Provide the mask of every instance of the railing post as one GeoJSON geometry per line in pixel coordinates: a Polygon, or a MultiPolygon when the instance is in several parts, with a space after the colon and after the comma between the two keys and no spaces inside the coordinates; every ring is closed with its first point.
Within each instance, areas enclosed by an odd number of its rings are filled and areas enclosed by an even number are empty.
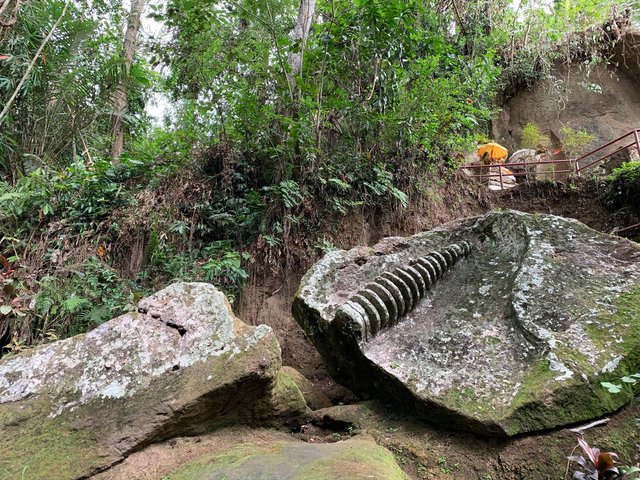
{"type": "Polygon", "coordinates": [[[498,164],[498,166],[500,182],[501,191],[504,190],[503,179],[502,172],[502,168],[500,164],[498,164]]]}
{"type": "Polygon", "coordinates": [[[636,146],[636,148],[638,152],[639,158],[640,156],[640,137],[637,129],[634,130],[634,135],[636,146]]]}

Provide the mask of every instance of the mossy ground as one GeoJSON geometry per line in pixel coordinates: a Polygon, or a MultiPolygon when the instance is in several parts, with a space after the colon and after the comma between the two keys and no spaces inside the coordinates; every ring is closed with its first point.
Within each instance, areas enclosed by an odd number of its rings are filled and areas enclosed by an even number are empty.
{"type": "MultiPolygon", "coordinates": [[[[366,432],[372,434],[377,442],[393,452],[397,461],[412,479],[447,480],[452,479],[537,480],[562,479],[567,467],[567,457],[577,445],[577,434],[565,429],[531,435],[500,439],[436,429],[423,422],[399,414],[390,406],[383,406],[375,402],[338,407],[316,412],[317,421],[339,422],[350,427],[356,432],[366,432]]],[[[637,446],[640,442],[640,428],[636,425],[640,414],[640,404],[635,403],[613,415],[608,424],[585,431],[584,437],[592,446],[619,453],[621,464],[634,464],[640,461],[640,453],[637,446]]]]}
{"type": "Polygon", "coordinates": [[[189,460],[185,464],[170,472],[165,472],[162,478],[166,480],[250,480],[267,479],[290,480],[325,480],[330,479],[371,480],[404,480],[409,478],[397,464],[391,452],[376,444],[372,437],[367,435],[350,438],[343,442],[333,443],[304,443],[274,432],[238,444],[234,434],[229,435],[230,441],[211,441],[214,452],[205,453],[189,460]]]}
{"type": "MultiPolygon", "coordinates": [[[[216,479],[287,478],[310,480],[322,479],[403,478],[426,480],[478,479],[485,480],[539,480],[562,479],[567,469],[567,458],[577,447],[577,434],[564,430],[507,439],[499,439],[435,429],[424,422],[398,414],[394,407],[368,402],[359,404],[334,407],[316,412],[314,425],[342,425],[344,430],[327,438],[314,438],[319,442],[356,435],[347,444],[366,434],[372,436],[377,444],[387,449],[376,451],[368,441],[365,451],[356,448],[311,462],[304,452],[317,446],[302,442],[294,435],[267,430],[226,429],[208,436],[180,440],[150,447],[149,452],[140,452],[115,469],[112,476],[101,474],[94,480],[118,480],[122,478],[182,480],[216,479]],[[259,466],[265,472],[262,477],[251,477],[251,469],[259,466]],[[150,465],[151,460],[158,462],[169,461],[164,466],[150,465]],[[399,466],[407,477],[395,476],[399,466]],[[283,456],[286,460],[285,474],[281,474],[283,456]]],[[[612,415],[610,423],[584,431],[584,437],[591,446],[618,453],[623,464],[640,462],[637,446],[640,441],[640,430],[635,423],[640,414],[640,405],[636,404],[612,415]]],[[[576,466],[569,466],[570,477],[576,466]]]]}

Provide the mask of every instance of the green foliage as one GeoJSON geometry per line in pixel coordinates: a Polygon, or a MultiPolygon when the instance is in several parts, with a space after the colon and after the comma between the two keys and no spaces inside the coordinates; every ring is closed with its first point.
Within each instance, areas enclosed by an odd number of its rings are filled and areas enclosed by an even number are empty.
{"type": "Polygon", "coordinates": [[[274,198],[284,206],[284,208],[289,209],[299,206],[302,201],[303,201],[304,197],[300,190],[298,183],[293,180],[284,180],[277,185],[272,187],[265,187],[265,191],[271,193],[274,198]]]}
{"type": "MultiPolygon", "coordinates": [[[[449,22],[439,20],[433,6],[422,1],[320,0],[316,6],[323,21],[314,25],[304,50],[302,72],[291,78],[287,59],[301,47],[290,40],[290,31],[296,19],[298,2],[290,0],[248,2],[243,0],[224,5],[183,0],[171,0],[165,8],[157,7],[152,16],[168,26],[173,35],[156,49],[156,60],[170,66],[167,84],[178,106],[174,132],[193,139],[200,150],[214,152],[219,175],[226,177],[219,196],[213,193],[211,217],[225,236],[247,244],[260,235],[269,248],[287,250],[288,239],[328,218],[316,213],[328,211],[344,215],[364,205],[407,207],[410,198],[440,167],[453,168],[455,153],[472,147],[494,113],[493,100],[499,71],[492,46],[482,42],[482,28],[474,29],[474,54],[469,56],[459,44],[447,40],[449,22]],[[224,173],[228,164],[234,173],[224,173]]],[[[483,14],[477,11],[473,18],[481,25],[483,14]]]]}
{"type": "Polygon", "coordinates": [[[563,64],[568,68],[578,68],[588,70],[595,64],[606,62],[610,53],[609,48],[614,37],[608,37],[602,27],[607,21],[611,20],[615,13],[619,16],[628,7],[637,8],[637,3],[624,0],[563,0],[552,2],[517,2],[518,8],[505,8],[502,14],[496,15],[497,21],[492,32],[491,40],[501,52],[501,64],[503,68],[500,83],[501,89],[507,97],[514,95],[518,90],[530,87],[538,81],[544,79],[551,81],[557,93],[563,94],[564,85],[551,76],[554,65],[563,64]]]}
{"type": "MultiPolygon", "coordinates": [[[[145,62],[138,61],[127,76],[120,55],[122,40],[122,4],[119,0],[112,2],[82,0],[72,2],[52,38],[45,48],[16,99],[0,130],[0,173],[12,177],[17,172],[25,173],[44,165],[61,168],[81,158],[88,162],[107,152],[111,141],[111,110],[113,87],[123,78],[130,93],[129,111],[126,120],[130,129],[139,132],[144,129],[145,119],[143,112],[145,95],[152,85],[153,76],[145,62]]],[[[0,62],[0,105],[5,105],[51,27],[62,11],[65,2],[61,0],[41,0],[23,3],[17,21],[12,28],[3,29],[0,38],[0,51],[8,57],[0,62]]]]}
{"type": "Polygon", "coordinates": [[[384,164],[378,164],[373,167],[373,173],[375,174],[375,178],[369,182],[364,182],[363,184],[370,192],[372,198],[382,197],[388,194],[398,201],[404,207],[408,207],[408,198],[406,194],[393,186],[393,177],[391,173],[387,171],[384,164]]]}
{"type": "Polygon", "coordinates": [[[33,309],[19,303],[4,319],[9,322],[9,331],[18,337],[14,342],[28,343],[46,341],[52,331],[58,338],[80,333],[122,313],[133,305],[139,296],[137,292],[146,286],[141,283],[137,287],[108,264],[106,258],[101,259],[91,256],[99,245],[110,244],[117,238],[119,228],[113,213],[134,206],[138,181],[156,176],[154,166],[124,156],[120,164],[114,165],[98,157],[91,164],[78,160],[65,167],[59,168],[43,165],[24,175],[19,175],[14,185],[0,181],[0,252],[13,252],[8,258],[16,267],[15,277],[22,280],[13,285],[9,296],[0,293],[0,304],[11,305],[10,300],[36,295],[36,302],[33,309]]]}
{"type": "Polygon", "coordinates": [[[378,160],[376,153],[393,156],[408,149],[424,161],[439,159],[451,152],[466,146],[472,134],[491,116],[490,98],[494,87],[492,81],[497,73],[490,50],[477,58],[466,58],[444,39],[443,32],[429,21],[429,9],[421,2],[391,2],[361,1],[354,4],[350,2],[329,2],[321,4],[321,13],[330,20],[318,26],[308,48],[306,76],[300,87],[311,99],[321,92],[325,95],[309,107],[318,111],[321,119],[337,119],[342,133],[340,145],[326,144],[322,151],[366,152],[378,160]]]}
{"type": "Polygon", "coordinates": [[[569,155],[575,157],[585,152],[587,148],[595,139],[595,135],[583,130],[577,131],[569,127],[565,127],[561,129],[561,138],[564,151],[569,155]]]}
{"type": "Polygon", "coordinates": [[[522,130],[521,147],[523,148],[539,150],[548,147],[550,143],[549,137],[541,132],[539,126],[532,122],[528,122],[522,130]]]}
{"type": "Polygon", "coordinates": [[[64,168],[58,169],[42,166],[18,178],[14,186],[0,181],[0,217],[3,221],[0,231],[1,236],[22,236],[31,232],[44,222],[51,221],[55,218],[69,226],[77,232],[82,232],[93,227],[110,214],[114,209],[132,203],[131,193],[127,188],[127,182],[145,174],[146,169],[143,163],[132,159],[124,159],[122,163],[113,166],[109,161],[97,159],[91,165],[79,160],[64,168]]]}
{"type": "Polygon", "coordinates": [[[248,277],[247,273],[242,267],[242,260],[248,260],[249,258],[246,254],[242,255],[235,251],[227,250],[221,255],[219,254],[215,257],[210,257],[202,266],[204,273],[204,279],[209,282],[219,286],[227,291],[227,295],[231,301],[240,291],[248,277]]]}
{"type": "MultiPolygon", "coordinates": [[[[566,154],[574,157],[579,155],[584,152],[589,145],[594,141],[596,136],[584,130],[577,131],[569,127],[563,127],[561,131],[562,148],[566,154]]],[[[522,148],[540,150],[548,149],[551,145],[551,141],[549,137],[541,132],[540,127],[532,122],[528,122],[522,130],[522,135],[520,144],[522,148]]]]}
{"type": "Polygon", "coordinates": [[[637,211],[639,207],[637,199],[640,198],[640,161],[626,162],[620,167],[614,170],[608,179],[608,187],[604,197],[604,202],[607,207],[611,209],[620,209],[626,207],[637,211]]]}
{"type": "Polygon", "coordinates": [[[39,288],[32,314],[32,330],[41,337],[47,332],[53,331],[57,337],[64,337],[84,332],[114,317],[132,310],[140,296],[136,291],[132,283],[121,278],[117,272],[95,257],[90,257],[80,266],[72,271],[67,277],[46,275],[37,282],[39,288]]]}
{"type": "Polygon", "coordinates": [[[242,264],[250,259],[250,255],[236,251],[231,241],[210,241],[204,246],[195,247],[188,251],[181,251],[177,248],[176,243],[160,237],[156,234],[152,234],[145,253],[144,271],[138,276],[138,282],[157,288],[176,281],[202,281],[212,283],[225,292],[231,303],[241,291],[248,277],[247,273],[242,264]]]}
{"type": "Polygon", "coordinates": [[[337,250],[337,248],[331,241],[326,239],[327,238],[323,238],[316,242],[317,243],[313,246],[317,249],[321,251],[323,255],[331,252],[337,250]]]}
{"type": "Polygon", "coordinates": [[[611,393],[619,393],[624,390],[624,385],[632,387],[640,382],[640,373],[629,375],[620,378],[621,384],[616,384],[608,382],[601,382],[601,385],[611,393]]]}

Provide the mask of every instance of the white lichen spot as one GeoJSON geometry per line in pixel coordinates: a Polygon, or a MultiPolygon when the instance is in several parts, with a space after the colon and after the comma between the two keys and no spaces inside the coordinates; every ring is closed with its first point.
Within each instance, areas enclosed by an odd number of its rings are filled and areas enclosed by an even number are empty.
{"type": "Polygon", "coordinates": [[[619,363],[622,359],[622,356],[616,356],[610,361],[606,363],[602,370],[602,373],[610,373],[614,371],[617,367],[619,363]]]}
{"type": "Polygon", "coordinates": [[[556,381],[562,381],[567,380],[573,377],[574,372],[567,367],[560,361],[555,353],[549,353],[547,357],[550,363],[550,370],[554,372],[559,372],[563,374],[556,377],[555,378],[556,381]]]}
{"type": "Polygon", "coordinates": [[[126,386],[121,383],[117,381],[113,381],[103,389],[103,390],[99,392],[99,396],[106,398],[121,398],[125,396],[126,390],[126,386]]]}

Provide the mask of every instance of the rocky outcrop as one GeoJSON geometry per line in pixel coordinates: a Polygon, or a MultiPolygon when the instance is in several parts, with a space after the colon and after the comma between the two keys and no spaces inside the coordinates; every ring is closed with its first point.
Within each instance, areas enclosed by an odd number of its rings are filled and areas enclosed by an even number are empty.
{"type": "MultiPolygon", "coordinates": [[[[527,181],[542,180],[555,180],[554,170],[554,166],[549,164],[539,164],[538,162],[550,160],[548,154],[539,154],[533,149],[522,149],[513,153],[509,158],[505,165],[508,168],[513,172],[521,175],[521,180],[527,181]]],[[[564,170],[570,167],[563,167],[564,170]]]]}
{"type": "MultiPolygon", "coordinates": [[[[605,144],[639,127],[640,109],[640,31],[630,31],[614,46],[608,65],[591,65],[586,68],[584,64],[556,65],[549,78],[540,81],[527,90],[518,91],[516,95],[504,101],[501,111],[492,125],[492,137],[511,151],[517,150],[521,146],[522,130],[528,122],[534,123],[549,137],[554,148],[562,147],[562,128],[569,127],[575,130],[585,130],[595,136],[593,143],[585,148],[585,152],[605,144]]],[[[636,156],[635,150],[629,149],[616,155],[606,163],[608,170],[636,156]]],[[[577,157],[580,152],[561,152],[557,158],[577,157]]],[[[626,142],[618,144],[616,148],[634,140],[629,137],[626,142]]],[[[612,153],[616,149],[608,149],[600,153],[612,153]]],[[[558,165],[557,169],[564,170],[564,166],[558,165]]]]}
{"type": "Polygon", "coordinates": [[[334,377],[357,393],[385,398],[430,420],[454,428],[494,435],[510,435],[555,427],[597,417],[617,409],[632,397],[632,391],[612,396],[598,383],[640,370],[640,247],[626,240],[601,234],[573,220],[512,212],[493,212],[482,217],[451,223],[441,228],[407,238],[388,238],[374,247],[331,252],[306,274],[293,304],[293,314],[320,352],[334,377]]]}
{"type": "Polygon", "coordinates": [[[0,368],[0,472],[12,478],[49,479],[84,478],[120,461],[129,454],[151,443],[181,435],[193,435],[232,423],[281,425],[300,420],[309,413],[298,386],[281,370],[280,350],[272,330],[267,326],[250,327],[235,318],[223,294],[211,285],[179,282],[139,302],[137,313],[127,314],[107,322],[89,333],[40,347],[16,356],[2,359],[0,368]]]}

